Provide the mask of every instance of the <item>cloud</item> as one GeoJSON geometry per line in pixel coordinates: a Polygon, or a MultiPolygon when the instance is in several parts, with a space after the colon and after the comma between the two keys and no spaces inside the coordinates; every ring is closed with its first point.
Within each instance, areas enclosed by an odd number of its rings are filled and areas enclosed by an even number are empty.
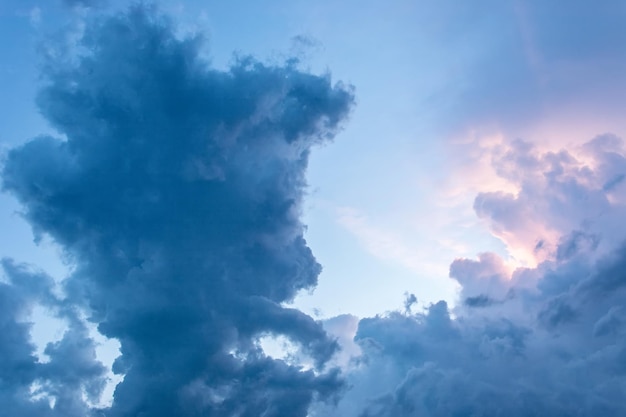
{"type": "Polygon", "coordinates": [[[570,286],[556,295],[537,287],[532,290],[515,288],[515,296],[497,303],[467,304],[457,310],[455,319],[451,317],[448,306],[443,302],[433,305],[422,313],[409,316],[398,313],[361,321],[356,340],[365,352],[364,365],[347,378],[355,387],[353,392],[348,392],[344,402],[353,404],[352,408],[333,415],[385,416],[446,415],[517,416],[540,415],[620,416],[626,411],[622,400],[625,378],[621,363],[625,351],[623,314],[620,309],[626,295],[623,273],[611,290],[590,296],[607,274],[612,275],[623,265],[623,259],[619,264],[611,263],[603,268],[597,265],[589,270],[572,271],[569,264],[546,269],[542,278],[548,285],[555,275],[560,279],[568,279],[570,286]],[[365,396],[356,401],[355,396],[365,392],[365,396]]]}
{"type": "Polygon", "coordinates": [[[43,273],[31,270],[24,265],[17,264],[5,258],[2,265],[7,281],[0,283],[1,316],[0,329],[0,350],[4,359],[0,370],[0,380],[4,383],[0,403],[5,413],[14,416],[85,416],[89,411],[90,404],[96,401],[105,385],[105,368],[96,359],[94,342],[89,336],[87,329],[74,308],[53,294],[53,280],[43,273]],[[61,340],[47,345],[45,352],[49,359],[47,362],[40,362],[35,355],[35,347],[30,338],[30,324],[27,319],[36,305],[43,306],[69,325],[61,340]],[[54,408],[49,407],[50,401],[54,401],[54,408]]]}
{"type": "MultiPolygon", "coordinates": [[[[217,71],[199,58],[200,39],[178,39],[167,19],[137,7],[130,12],[88,24],[78,59],[47,62],[46,83],[38,98],[40,109],[62,137],[39,136],[8,154],[3,170],[3,187],[19,199],[36,235],[50,235],[64,250],[75,269],[65,281],[63,298],[55,295],[48,277],[6,260],[4,266],[7,281],[0,283],[0,349],[2,353],[0,407],[15,416],[239,415],[296,416],[433,416],[624,415],[626,333],[624,255],[625,153],[620,138],[603,134],[575,150],[551,151],[521,140],[501,141],[485,151],[496,178],[510,187],[482,191],[474,201],[476,213],[516,256],[533,261],[518,269],[494,253],[481,253],[477,259],[456,259],[449,275],[462,286],[455,308],[440,300],[418,312],[417,297],[408,295],[404,311],[359,320],[347,314],[321,323],[295,309],[283,307],[301,290],[314,288],[321,268],[304,241],[300,212],[306,183],[304,175],[311,147],[334,137],[354,102],[350,88],[297,70],[294,60],[279,68],[242,57],[228,71],[217,71]],[[112,408],[92,406],[102,391],[105,369],[95,358],[93,343],[80,316],[85,312],[103,335],[119,340],[122,354],[112,368],[125,379],[117,388],[112,408]],[[63,338],[46,346],[49,363],[38,362],[26,319],[35,305],[44,305],[69,325],[63,338]],[[310,369],[265,354],[260,339],[286,337],[314,366],[310,369]],[[336,407],[314,401],[334,398],[344,393],[336,407]],[[343,380],[334,364],[349,370],[343,380]]],[[[490,42],[491,50],[464,72],[469,81],[458,103],[459,117],[450,126],[489,124],[492,114],[505,133],[543,116],[543,109],[564,101],[560,92],[585,83],[589,90],[574,90],[576,98],[593,89],[610,90],[615,77],[602,78],[594,62],[623,69],[614,52],[623,42],[604,42],[619,27],[613,24],[584,31],[562,27],[555,15],[562,11],[533,2],[513,10],[519,29],[498,18],[512,11],[506,5],[470,11],[472,16],[486,15],[487,31],[468,38],[490,42]],[[567,38],[608,48],[570,48],[567,38]],[[501,36],[492,36],[501,24],[508,26],[501,36]]],[[[340,220],[363,238],[377,255],[415,265],[401,241],[369,226],[358,213],[348,212],[340,220]]],[[[574,22],[585,23],[586,9],[576,2],[567,12],[574,22]]],[[[466,37],[474,19],[465,19],[457,33],[466,37]]],[[[595,108],[621,107],[610,99],[595,108]]]]}
{"type": "Polygon", "coordinates": [[[453,308],[444,302],[435,303],[416,313],[416,309],[361,319],[355,339],[363,354],[346,376],[350,388],[334,410],[318,409],[314,415],[327,416],[572,416],[625,416],[626,373],[623,364],[626,350],[623,306],[626,301],[624,205],[625,154],[621,138],[605,133],[589,141],[592,135],[606,130],[623,132],[624,125],[618,109],[624,108],[623,71],[626,61],[618,46],[626,33],[616,22],[624,16],[624,8],[616,2],[599,7],[581,1],[555,6],[539,1],[496,3],[460,13],[464,21],[448,34],[458,42],[454,62],[460,70],[448,79],[457,93],[439,121],[444,131],[454,139],[471,137],[469,146],[461,140],[451,143],[454,161],[468,163],[460,170],[453,168],[451,181],[462,192],[472,193],[475,212],[493,234],[505,243],[515,262],[492,253],[481,253],[477,259],[455,259],[450,268],[450,276],[461,285],[458,302],[453,308]]]}
{"type": "Polygon", "coordinates": [[[70,7],[87,7],[85,8],[94,7],[98,7],[104,5],[106,2],[106,0],[63,0],[64,4],[70,7]]]}
{"type": "Polygon", "coordinates": [[[324,328],[327,332],[335,337],[340,345],[341,351],[333,357],[333,361],[343,368],[345,368],[360,355],[361,351],[359,347],[354,341],[354,337],[358,328],[359,318],[349,314],[343,314],[323,321],[324,328]]]}
{"type": "MultiPolygon", "coordinates": [[[[492,172],[490,162],[483,157],[492,155],[486,144],[499,136],[509,139],[520,138],[539,146],[541,151],[555,151],[564,147],[569,151],[601,132],[612,132],[624,138],[626,130],[621,111],[625,104],[623,76],[626,60],[619,47],[626,34],[618,22],[624,18],[625,10],[617,1],[600,5],[576,0],[562,7],[535,0],[508,2],[489,2],[473,11],[450,17],[451,21],[463,20],[456,30],[450,32],[452,42],[445,43],[445,51],[454,50],[460,71],[451,71],[447,81],[448,90],[440,92],[441,100],[450,104],[440,112],[438,124],[448,140],[446,145],[451,161],[449,165],[449,188],[454,190],[456,195],[473,198],[477,191],[489,191],[493,188],[503,191],[497,174],[492,172]]],[[[529,253],[518,253],[518,257],[529,258],[529,253]]],[[[520,237],[528,232],[520,230],[520,237]]]]}
{"type": "Polygon", "coordinates": [[[477,259],[457,259],[450,265],[450,277],[460,284],[459,303],[452,309],[442,300],[419,311],[415,308],[360,320],[354,340],[363,353],[348,371],[346,378],[350,387],[335,411],[325,409],[318,415],[329,416],[520,416],[538,415],[579,416],[620,416],[626,413],[622,399],[626,385],[626,368],[622,365],[626,351],[626,316],[622,308],[626,300],[626,263],[624,240],[626,233],[619,220],[624,214],[626,191],[619,180],[626,168],[622,140],[613,135],[600,135],[573,151],[542,152],[535,146],[517,140],[493,151],[493,161],[496,171],[519,190],[516,194],[493,192],[477,195],[475,208],[507,245],[515,245],[523,240],[523,230],[553,230],[555,240],[547,240],[545,236],[525,241],[527,248],[545,252],[537,266],[513,268],[497,254],[481,253],[477,259]]]}
{"type": "MultiPolygon", "coordinates": [[[[137,6],[126,13],[97,19],[88,25],[80,45],[84,53],[74,60],[54,59],[45,66],[46,83],[37,100],[42,113],[64,138],[40,136],[9,152],[3,170],[3,187],[19,200],[36,235],[49,235],[60,245],[75,268],[64,283],[65,303],[85,312],[103,335],[120,341],[121,356],[114,362],[113,371],[125,377],[115,390],[113,406],[98,411],[107,416],[171,416],[230,415],[305,416],[312,400],[332,398],[343,385],[336,371],[324,366],[339,347],[318,322],[298,310],[281,307],[301,290],[314,288],[321,269],[304,240],[300,212],[306,183],[304,175],[311,147],[334,137],[354,101],[350,87],[332,83],[330,77],[303,73],[291,64],[281,67],[267,66],[250,58],[241,58],[226,72],[215,70],[199,58],[200,38],[177,39],[172,23],[155,12],[137,6]],[[299,346],[317,365],[308,371],[265,355],[257,340],[264,335],[283,335],[299,346]]],[[[55,357],[44,373],[64,381],[63,391],[81,386],[97,398],[99,385],[86,387],[79,374],[67,375],[67,363],[75,363],[83,373],[92,370],[77,352],[84,350],[85,334],[78,330],[62,341],[49,346],[46,352],[55,357]]],[[[57,401],[53,408],[36,401],[37,415],[73,415],[60,406],[65,394],[58,386],[43,385],[40,390],[57,401]]],[[[16,360],[32,364],[32,347],[26,342],[25,329],[10,319],[7,325],[23,338],[16,360]]],[[[11,383],[28,400],[22,380],[11,383]]],[[[18,403],[14,398],[4,398],[3,410],[18,403]]]]}
{"type": "Polygon", "coordinates": [[[618,219],[626,213],[623,185],[620,180],[626,172],[626,152],[621,139],[613,135],[601,135],[582,145],[579,149],[552,151],[544,151],[539,147],[517,139],[494,150],[492,162],[496,175],[513,185],[517,192],[480,192],[473,203],[477,215],[487,223],[495,235],[500,237],[514,252],[525,254],[528,259],[539,261],[555,257],[568,257],[581,250],[589,251],[599,245],[603,254],[624,238],[626,231],[618,219]]]}
{"type": "Polygon", "coordinates": [[[426,266],[416,258],[415,250],[405,243],[400,237],[389,231],[371,224],[371,222],[366,216],[355,209],[348,207],[342,207],[337,210],[337,223],[348,230],[358,238],[360,242],[371,255],[381,259],[393,261],[409,269],[416,271],[422,271],[426,266]]]}

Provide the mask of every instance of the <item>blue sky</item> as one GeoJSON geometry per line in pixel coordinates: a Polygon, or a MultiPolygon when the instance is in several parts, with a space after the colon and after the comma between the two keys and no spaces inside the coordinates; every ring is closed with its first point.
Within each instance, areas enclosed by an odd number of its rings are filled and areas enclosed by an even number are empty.
{"type": "Polygon", "coordinates": [[[246,2],[166,1],[129,7],[125,1],[7,1],[0,4],[1,61],[0,142],[3,192],[0,196],[0,249],[4,271],[0,292],[4,319],[0,347],[9,364],[0,373],[8,388],[0,403],[15,416],[246,415],[343,416],[496,415],[623,415],[624,290],[623,261],[626,160],[624,111],[626,107],[624,6],[619,2],[482,1],[471,5],[453,1],[246,2]]]}

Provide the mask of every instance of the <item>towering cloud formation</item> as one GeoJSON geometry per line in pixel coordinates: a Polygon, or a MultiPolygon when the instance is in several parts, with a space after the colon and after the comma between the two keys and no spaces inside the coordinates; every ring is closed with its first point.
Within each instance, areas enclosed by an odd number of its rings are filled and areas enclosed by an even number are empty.
{"type": "MultiPolygon", "coordinates": [[[[332,139],[354,100],[350,89],[322,77],[299,72],[293,64],[273,68],[249,59],[240,59],[226,72],[214,70],[199,57],[200,39],[177,39],[168,20],[139,6],[129,12],[89,24],[82,40],[82,53],[77,59],[52,61],[46,68],[47,83],[37,101],[43,114],[65,138],[39,137],[9,152],[3,172],[4,188],[18,198],[36,234],[48,234],[61,245],[76,268],[65,282],[65,299],[53,301],[69,311],[84,309],[103,335],[120,340],[122,356],[114,363],[114,372],[124,374],[124,381],[116,387],[113,406],[93,413],[108,416],[305,416],[311,400],[332,396],[342,385],[336,372],[323,367],[338,347],[315,320],[299,311],[280,306],[301,290],[315,287],[320,268],[306,244],[299,216],[305,185],[304,175],[311,146],[332,139]],[[306,370],[266,356],[257,342],[260,335],[286,335],[313,359],[314,369],[306,370]]],[[[61,408],[64,389],[97,394],[101,367],[93,367],[88,379],[72,372],[75,383],[60,379],[78,359],[71,351],[89,349],[89,340],[80,343],[79,319],[64,340],[47,348],[54,360],[43,370],[33,359],[26,335],[27,325],[15,320],[41,283],[20,280],[9,272],[13,283],[1,284],[2,296],[13,301],[4,305],[1,349],[28,346],[7,356],[16,370],[2,371],[2,410],[13,410],[11,416],[36,415],[84,416],[86,407],[79,394],[72,397],[81,407],[61,408]],[[53,406],[28,399],[27,387],[34,381],[58,402],[53,406]],[[16,336],[9,341],[4,338],[7,332],[16,336]]]]}

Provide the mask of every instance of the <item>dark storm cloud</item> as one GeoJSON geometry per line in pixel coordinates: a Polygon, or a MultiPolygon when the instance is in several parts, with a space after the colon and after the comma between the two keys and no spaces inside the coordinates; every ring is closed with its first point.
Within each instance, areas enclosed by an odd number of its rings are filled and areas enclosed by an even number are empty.
{"type": "MultiPolygon", "coordinates": [[[[37,101],[44,116],[66,139],[39,137],[9,152],[4,169],[4,188],[18,198],[36,234],[47,234],[60,244],[76,268],[65,284],[66,302],[85,309],[102,334],[119,340],[122,354],[112,369],[126,376],[116,389],[112,408],[100,410],[105,416],[305,416],[312,399],[333,397],[342,384],[336,371],[323,369],[326,362],[337,349],[337,343],[324,332],[322,325],[300,311],[281,307],[301,290],[314,288],[321,268],[306,245],[299,216],[306,183],[304,175],[311,146],[332,139],[353,102],[352,90],[339,84],[332,86],[329,76],[306,75],[290,64],[283,67],[268,67],[250,58],[239,59],[227,72],[215,70],[199,58],[201,39],[177,39],[167,19],[139,6],[127,13],[93,22],[87,28],[80,47],[86,52],[70,65],[64,59],[46,63],[47,82],[37,101]],[[308,371],[265,356],[256,340],[265,335],[286,335],[312,357],[317,369],[308,371]]],[[[58,358],[59,367],[47,366],[48,374],[63,374],[62,361],[74,358],[82,342],[72,338],[48,347],[48,352],[58,358]]],[[[20,335],[25,330],[10,323],[20,335]]],[[[62,395],[50,388],[50,395],[62,395]]]]}

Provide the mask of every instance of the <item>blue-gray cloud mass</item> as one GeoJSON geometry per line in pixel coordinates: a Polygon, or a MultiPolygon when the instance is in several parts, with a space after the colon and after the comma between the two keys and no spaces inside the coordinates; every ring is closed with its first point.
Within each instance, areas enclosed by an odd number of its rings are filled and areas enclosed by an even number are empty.
{"type": "Polygon", "coordinates": [[[172,23],[149,8],[135,7],[126,13],[100,18],[88,24],[80,45],[83,52],[76,58],[48,60],[43,67],[45,83],[37,98],[41,112],[63,137],[40,136],[9,152],[3,170],[3,188],[18,198],[36,235],[50,235],[61,247],[75,268],[64,284],[64,299],[47,301],[31,293],[45,284],[4,265],[11,282],[1,284],[3,330],[0,341],[3,356],[1,408],[13,416],[197,416],[305,416],[313,399],[331,399],[343,386],[337,371],[324,366],[338,346],[317,321],[297,310],[281,306],[300,290],[314,288],[321,268],[307,246],[299,217],[306,184],[304,175],[311,146],[331,140],[354,102],[350,87],[331,83],[330,77],[301,73],[292,62],[282,66],[267,66],[247,57],[237,60],[228,71],[217,71],[200,58],[201,39],[177,39],[172,23]],[[102,366],[84,353],[94,348],[76,319],[63,340],[46,347],[52,361],[40,365],[34,358],[27,325],[18,318],[31,302],[63,305],[62,311],[84,311],[103,335],[119,340],[121,353],[112,370],[123,375],[110,408],[96,409],[83,399],[81,391],[97,398],[101,388],[102,366]],[[312,358],[316,368],[308,370],[266,356],[256,340],[263,335],[282,335],[290,339],[312,358]],[[28,389],[35,381],[46,395],[57,399],[54,405],[29,399],[28,389]]]}
{"type": "MultiPolygon", "coordinates": [[[[443,302],[433,305],[423,313],[408,316],[398,313],[361,321],[356,339],[366,353],[367,366],[350,379],[362,396],[365,391],[370,403],[347,415],[387,417],[408,416],[620,416],[626,413],[623,400],[626,389],[626,377],[624,363],[626,322],[623,308],[626,292],[623,247],[610,257],[595,264],[583,266],[580,260],[553,267],[544,266],[542,281],[538,289],[515,289],[516,295],[499,303],[466,303],[455,319],[451,318],[448,306],[443,302]],[[382,389],[380,384],[381,376],[387,380],[382,389]]],[[[355,401],[348,393],[345,402],[355,401]]]]}

